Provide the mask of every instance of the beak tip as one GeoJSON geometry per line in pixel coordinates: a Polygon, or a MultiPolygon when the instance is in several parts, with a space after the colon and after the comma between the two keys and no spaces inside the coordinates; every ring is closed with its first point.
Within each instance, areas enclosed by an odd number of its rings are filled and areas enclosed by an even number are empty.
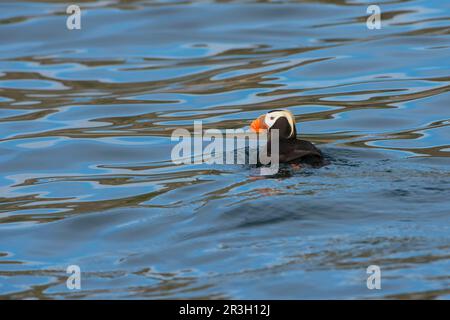
{"type": "Polygon", "coordinates": [[[250,127],[251,131],[255,132],[256,133],[260,133],[265,131],[266,129],[267,131],[267,127],[265,124],[263,119],[261,118],[264,116],[260,116],[260,117],[251,122],[250,127]]]}

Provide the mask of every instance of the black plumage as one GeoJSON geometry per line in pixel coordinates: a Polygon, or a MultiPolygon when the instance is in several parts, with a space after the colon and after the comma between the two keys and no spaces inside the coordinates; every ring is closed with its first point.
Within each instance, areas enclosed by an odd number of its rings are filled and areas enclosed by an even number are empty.
{"type": "MultiPolygon", "coordinates": [[[[288,120],[284,117],[279,117],[269,129],[269,134],[272,129],[279,129],[279,163],[303,163],[315,166],[321,166],[325,164],[323,153],[309,141],[297,139],[297,134],[295,126],[292,128],[288,120]]],[[[268,155],[271,155],[271,149],[270,134],[267,147],[268,149],[268,155]]]]}

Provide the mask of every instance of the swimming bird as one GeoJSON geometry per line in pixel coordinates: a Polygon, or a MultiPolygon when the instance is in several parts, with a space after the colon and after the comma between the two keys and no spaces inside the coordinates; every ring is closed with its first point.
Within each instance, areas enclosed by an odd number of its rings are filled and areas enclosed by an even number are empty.
{"type": "MultiPolygon", "coordinates": [[[[275,129],[279,129],[279,162],[295,164],[304,163],[317,167],[325,164],[324,157],[321,151],[317,148],[309,141],[297,139],[297,135],[295,119],[291,112],[288,110],[273,110],[260,116],[251,123],[250,127],[252,131],[257,133],[264,132],[270,133],[271,130],[275,129]]],[[[267,145],[268,151],[268,155],[270,155],[270,134],[267,145]]]]}

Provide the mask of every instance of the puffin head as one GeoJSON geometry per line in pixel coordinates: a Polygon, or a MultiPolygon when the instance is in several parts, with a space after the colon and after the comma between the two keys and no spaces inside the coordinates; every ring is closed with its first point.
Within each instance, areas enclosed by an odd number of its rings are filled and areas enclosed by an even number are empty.
{"type": "Polygon", "coordinates": [[[250,127],[252,131],[257,133],[267,131],[274,129],[278,129],[280,139],[296,139],[296,130],[295,121],[294,117],[290,111],[286,110],[273,110],[260,116],[251,123],[250,127]]]}

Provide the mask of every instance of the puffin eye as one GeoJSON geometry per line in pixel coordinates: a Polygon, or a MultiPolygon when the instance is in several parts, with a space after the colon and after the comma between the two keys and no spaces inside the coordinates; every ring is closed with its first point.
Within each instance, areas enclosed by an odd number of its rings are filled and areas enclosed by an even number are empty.
{"type": "Polygon", "coordinates": [[[270,120],[274,120],[274,117],[270,117],[270,120]]]}

